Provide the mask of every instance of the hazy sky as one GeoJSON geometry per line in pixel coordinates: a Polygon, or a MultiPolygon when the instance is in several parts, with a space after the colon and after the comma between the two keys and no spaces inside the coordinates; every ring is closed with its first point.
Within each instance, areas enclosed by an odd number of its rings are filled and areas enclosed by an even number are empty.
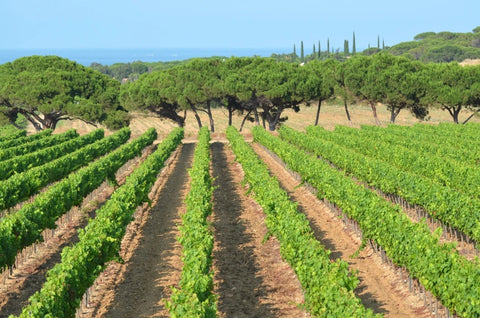
{"type": "Polygon", "coordinates": [[[1,34],[0,49],[53,48],[205,48],[289,48],[303,40],[307,52],[320,40],[323,50],[329,37],[331,47],[343,49],[344,38],[350,40],[355,31],[357,49],[364,49],[370,44],[376,47],[378,35],[386,46],[413,39],[416,34],[427,31],[471,32],[475,27],[480,26],[480,0],[454,1],[448,0],[405,0],[399,1],[377,0],[372,1],[336,0],[331,1],[313,0],[240,0],[227,1],[211,0],[62,0],[2,0],[0,6],[1,17],[0,22],[1,34]]]}

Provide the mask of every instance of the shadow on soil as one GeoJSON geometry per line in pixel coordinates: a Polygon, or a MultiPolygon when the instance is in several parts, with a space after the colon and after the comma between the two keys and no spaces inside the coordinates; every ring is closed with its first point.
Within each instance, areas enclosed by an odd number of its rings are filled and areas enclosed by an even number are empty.
{"type": "MultiPolygon", "coordinates": [[[[304,212],[305,208],[303,207],[301,202],[298,202],[298,211],[306,216],[311,228],[315,238],[327,249],[331,251],[330,259],[335,260],[340,258],[348,261],[351,255],[346,255],[336,247],[335,243],[330,239],[326,237],[326,231],[324,231],[304,212]]],[[[383,307],[383,303],[378,301],[371,293],[363,293],[364,287],[359,286],[353,291],[356,295],[362,302],[365,307],[371,309],[375,313],[385,314],[388,313],[383,307]]],[[[295,201],[292,197],[292,193],[287,190],[280,182],[281,186],[288,194],[291,200],[295,201]]],[[[362,280],[361,275],[357,274],[361,282],[362,280]]]]}
{"type": "Polygon", "coordinates": [[[188,175],[187,171],[190,167],[195,147],[195,143],[187,143],[183,145],[176,164],[168,179],[160,192],[157,202],[151,209],[149,217],[142,230],[142,236],[138,246],[130,260],[122,282],[115,286],[115,298],[108,311],[107,317],[144,317],[156,315],[164,308],[161,299],[165,298],[164,291],[159,282],[166,280],[173,270],[165,260],[170,259],[176,240],[173,230],[177,226],[175,222],[179,210],[183,204],[183,195],[184,189],[188,184],[188,175]]]}
{"type": "Polygon", "coordinates": [[[262,284],[262,278],[255,275],[259,272],[253,253],[253,249],[249,244],[252,240],[246,232],[246,226],[242,222],[240,218],[242,211],[241,199],[237,194],[237,185],[233,180],[228,160],[224,151],[224,144],[217,142],[211,144],[212,158],[212,167],[215,187],[213,209],[215,214],[214,227],[215,239],[218,245],[218,249],[214,254],[217,270],[216,280],[219,282],[218,289],[219,298],[218,303],[218,309],[228,317],[274,317],[278,316],[269,304],[260,303],[259,299],[268,293],[262,284]]]}

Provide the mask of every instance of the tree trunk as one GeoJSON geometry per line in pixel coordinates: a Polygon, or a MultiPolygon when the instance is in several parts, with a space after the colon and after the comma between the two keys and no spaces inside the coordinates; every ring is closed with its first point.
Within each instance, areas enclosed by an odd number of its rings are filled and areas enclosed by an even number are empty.
{"type": "Polygon", "coordinates": [[[185,123],[187,115],[187,111],[185,108],[181,124],[182,129],[185,125],[185,123]]]}
{"type": "Polygon", "coordinates": [[[214,122],[212,114],[211,109],[210,101],[207,101],[207,107],[206,107],[210,125],[210,129],[212,133],[215,132],[214,122]]]}
{"type": "Polygon", "coordinates": [[[50,121],[46,127],[48,130],[48,128],[54,130],[56,129],[56,125],[58,124],[58,120],[52,120],[51,123],[50,121]]]}
{"type": "Polygon", "coordinates": [[[192,110],[197,121],[197,122],[199,129],[202,128],[202,123],[197,111],[196,107],[192,104],[190,104],[192,110]]]}
{"type": "Polygon", "coordinates": [[[274,116],[269,115],[267,118],[268,126],[269,131],[275,131],[276,125],[277,125],[279,116],[276,116],[280,113],[278,111],[277,114],[274,116]]]}
{"type": "Polygon", "coordinates": [[[232,122],[233,114],[234,110],[233,107],[228,107],[228,126],[232,126],[232,122]]]}
{"type": "Polygon", "coordinates": [[[245,122],[252,111],[253,110],[249,110],[248,112],[244,117],[241,124],[239,131],[241,132],[243,128],[245,122]]]}
{"type": "Polygon", "coordinates": [[[44,115],[43,125],[44,129],[50,129],[54,130],[56,127],[57,123],[58,123],[61,116],[56,113],[50,113],[44,115]]]}
{"type": "Polygon", "coordinates": [[[280,118],[284,108],[283,104],[282,106],[279,106],[277,111],[274,117],[272,118],[270,115],[269,124],[269,130],[271,131],[275,131],[276,127],[279,122],[280,118]]]}
{"type": "Polygon", "coordinates": [[[274,121],[270,121],[268,127],[269,125],[269,131],[275,131],[277,122],[275,121],[277,120],[272,120],[274,121]]]}
{"type": "Polygon", "coordinates": [[[352,126],[352,123],[350,115],[348,108],[347,102],[348,101],[344,100],[344,106],[347,118],[350,126],[352,126]]]}
{"type": "Polygon", "coordinates": [[[460,110],[456,111],[455,109],[453,119],[456,124],[459,124],[459,114],[460,110]]]}
{"type": "Polygon", "coordinates": [[[376,125],[380,126],[381,124],[381,123],[378,118],[377,113],[376,106],[374,102],[372,102],[370,103],[372,111],[375,121],[376,125]]]}
{"type": "Polygon", "coordinates": [[[254,116],[255,120],[255,123],[258,127],[260,124],[259,117],[257,107],[255,104],[253,107],[254,116]]]}
{"type": "Polygon", "coordinates": [[[462,107],[463,106],[454,106],[450,107],[444,106],[444,108],[448,110],[448,111],[452,117],[453,120],[455,124],[459,124],[459,119],[458,119],[460,111],[461,111],[462,107]]]}
{"type": "Polygon", "coordinates": [[[390,123],[394,124],[396,119],[398,115],[401,110],[401,107],[399,107],[391,106],[391,114],[390,123]]]}
{"type": "Polygon", "coordinates": [[[261,117],[262,121],[262,125],[265,130],[266,128],[266,123],[265,125],[266,118],[269,114],[265,112],[265,108],[262,112],[261,117]]]}
{"type": "Polygon", "coordinates": [[[185,125],[185,123],[187,112],[185,109],[184,112],[183,117],[178,115],[176,116],[176,120],[175,120],[179,127],[183,128],[185,125]]]}
{"type": "Polygon", "coordinates": [[[316,115],[315,124],[315,126],[318,126],[319,116],[321,108],[321,105],[322,99],[319,99],[318,104],[316,115]]]}

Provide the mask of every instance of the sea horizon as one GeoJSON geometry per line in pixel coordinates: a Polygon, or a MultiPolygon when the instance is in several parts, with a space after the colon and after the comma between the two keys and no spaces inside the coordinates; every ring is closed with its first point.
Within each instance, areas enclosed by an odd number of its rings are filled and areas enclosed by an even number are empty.
{"type": "Polygon", "coordinates": [[[69,59],[85,66],[89,66],[93,63],[98,63],[104,65],[111,65],[117,63],[129,63],[137,61],[148,62],[165,62],[183,60],[198,57],[204,57],[221,56],[230,57],[234,56],[239,57],[244,57],[257,56],[268,57],[274,54],[283,54],[291,51],[291,49],[283,48],[179,48],[147,49],[103,49],[98,49],[0,49],[0,64],[11,62],[22,57],[36,55],[54,55],[69,59]]]}

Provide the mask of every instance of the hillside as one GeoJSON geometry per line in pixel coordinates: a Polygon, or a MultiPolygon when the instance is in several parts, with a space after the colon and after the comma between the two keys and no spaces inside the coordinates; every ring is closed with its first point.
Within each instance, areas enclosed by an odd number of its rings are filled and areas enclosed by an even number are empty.
{"type": "Polygon", "coordinates": [[[416,35],[413,41],[402,42],[391,47],[384,49],[394,55],[406,55],[418,60],[425,62],[448,62],[455,61],[460,62],[469,59],[480,59],[480,27],[476,27],[472,32],[464,33],[457,33],[445,31],[436,33],[434,32],[424,32],[416,35]]]}

